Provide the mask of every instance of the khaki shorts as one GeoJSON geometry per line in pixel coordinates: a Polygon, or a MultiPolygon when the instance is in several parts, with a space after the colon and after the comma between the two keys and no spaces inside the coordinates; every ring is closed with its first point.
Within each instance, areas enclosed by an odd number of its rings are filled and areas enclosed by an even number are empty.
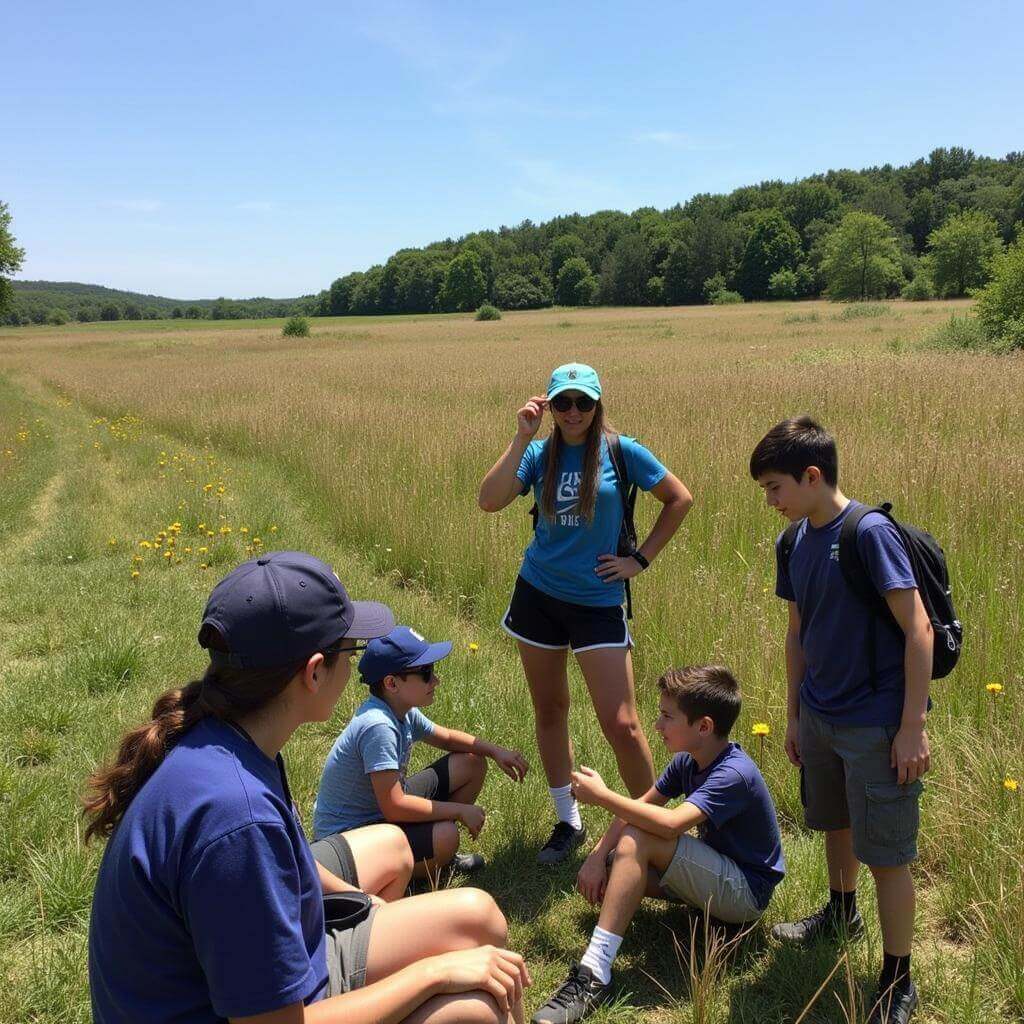
{"type": "Polygon", "coordinates": [[[700,910],[707,908],[711,916],[728,923],[744,923],[757,919],[763,913],[755,900],[745,876],[734,861],[715,850],[700,839],[685,834],[679,837],[673,858],[660,880],[660,885],[669,898],[673,898],[700,910]]]}
{"type": "Polygon", "coordinates": [[[919,822],[919,800],[923,787],[920,779],[902,786],[897,783],[897,773],[890,763],[892,742],[898,730],[897,726],[842,726],[829,723],[802,704],[799,722],[799,742],[801,767],[801,795],[807,827],[817,831],[852,830],[853,849],[857,859],[868,866],[887,867],[904,865],[916,859],[919,822]]]}

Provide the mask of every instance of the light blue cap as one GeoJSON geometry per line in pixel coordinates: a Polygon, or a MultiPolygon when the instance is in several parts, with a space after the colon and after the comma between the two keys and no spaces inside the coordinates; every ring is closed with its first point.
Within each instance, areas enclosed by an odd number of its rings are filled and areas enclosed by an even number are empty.
{"type": "Polygon", "coordinates": [[[547,391],[547,398],[551,399],[559,393],[568,390],[577,390],[595,400],[600,399],[602,391],[600,382],[596,371],[588,365],[577,363],[569,363],[555,369],[552,373],[547,391]]]}

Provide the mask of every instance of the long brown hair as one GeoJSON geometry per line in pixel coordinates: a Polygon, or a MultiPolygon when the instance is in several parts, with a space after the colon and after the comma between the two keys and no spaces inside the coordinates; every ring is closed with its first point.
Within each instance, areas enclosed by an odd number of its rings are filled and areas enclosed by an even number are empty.
{"type": "MultiPolygon", "coordinates": [[[[89,791],[83,799],[83,814],[90,821],[85,831],[85,840],[109,836],[120,821],[132,800],[185,733],[205,717],[233,721],[260,710],[281,694],[305,662],[281,668],[256,670],[233,667],[215,657],[202,678],[163,693],[154,704],[150,720],[126,733],[122,739],[115,759],[92,773],[88,781],[89,791]]],[[[227,647],[219,633],[208,625],[203,627],[200,643],[214,651],[227,652],[227,647]]],[[[340,655],[336,652],[324,654],[328,670],[340,655]]]]}
{"type": "MultiPolygon", "coordinates": [[[[600,484],[601,444],[605,433],[614,433],[614,429],[605,419],[603,404],[599,399],[595,407],[595,412],[586,436],[577,512],[589,524],[593,519],[597,493],[600,484]]],[[[555,422],[545,444],[545,463],[540,505],[541,514],[548,520],[554,519],[555,499],[558,481],[558,466],[564,441],[559,427],[555,422]]]]}

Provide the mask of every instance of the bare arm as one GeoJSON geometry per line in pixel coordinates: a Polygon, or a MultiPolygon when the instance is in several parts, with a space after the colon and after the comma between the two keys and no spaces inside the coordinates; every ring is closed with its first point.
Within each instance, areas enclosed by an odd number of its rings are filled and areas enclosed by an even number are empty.
{"type": "Polygon", "coordinates": [[[517,413],[517,432],[504,453],[486,474],[482,482],[477,502],[481,509],[488,512],[498,512],[524,493],[524,485],[516,474],[526,449],[539,429],[548,400],[543,396],[533,396],[517,413]]]}
{"type": "Polygon", "coordinates": [[[905,675],[905,695],[900,727],[892,746],[891,765],[897,769],[899,784],[911,783],[930,769],[930,754],[927,733],[925,728],[932,663],[933,633],[931,624],[917,589],[887,590],[884,596],[889,607],[905,635],[904,671],[905,675]]]}
{"type": "Polygon", "coordinates": [[[795,602],[788,601],[788,623],[785,641],[785,653],[787,688],[787,727],[785,741],[785,750],[791,762],[799,767],[801,763],[798,740],[798,726],[800,702],[800,691],[805,670],[805,660],[800,641],[800,616],[795,602]]]}
{"type": "Polygon", "coordinates": [[[392,822],[442,821],[447,820],[460,821],[466,805],[448,801],[436,801],[406,793],[402,788],[397,770],[370,772],[371,783],[380,809],[386,820],[392,822]]]}
{"type": "Polygon", "coordinates": [[[461,731],[435,725],[433,732],[423,738],[423,742],[440,749],[456,752],[469,752],[494,760],[504,773],[515,781],[522,781],[529,769],[529,765],[522,753],[490,742],[484,739],[461,731]]]}
{"type": "Polygon", "coordinates": [[[316,862],[322,889],[325,894],[342,892],[361,891],[356,887],[346,882],[334,874],[318,862],[316,862]]]}

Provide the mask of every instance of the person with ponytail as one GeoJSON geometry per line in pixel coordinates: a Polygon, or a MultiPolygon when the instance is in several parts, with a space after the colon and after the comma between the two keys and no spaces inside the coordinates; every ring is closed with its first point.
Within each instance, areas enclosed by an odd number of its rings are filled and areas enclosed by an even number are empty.
{"type": "Polygon", "coordinates": [[[569,697],[566,659],[571,648],[583,673],[602,730],[613,749],[624,785],[636,799],[654,784],[653,759],[637,715],[630,648],[633,644],[624,607],[624,582],[644,571],[676,532],[693,501],[687,488],[635,439],[615,433],[606,420],[600,381],[593,367],[573,362],[553,370],[546,395],[532,397],[517,412],[515,437],[482,481],[478,501],[484,511],[496,513],[532,489],[537,507],[535,534],[526,552],[502,627],[516,639],[533,705],[538,746],[558,821],[537,859],[542,865],[562,862],[587,836],[569,785],[574,755],[568,729],[569,697]],[[620,554],[624,507],[609,442],[616,437],[629,480],[661,501],[663,507],[647,538],[632,552],[620,554]],[[535,440],[547,409],[554,423],[547,439],[535,440]]]}
{"type": "Polygon", "coordinates": [[[258,1024],[503,1021],[522,1020],[521,992],[530,980],[521,956],[505,949],[506,921],[491,897],[476,889],[456,889],[387,902],[400,896],[411,866],[389,856],[386,839],[360,850],[358,841],[337,866],[347,880],[316,861],[289,791],[281,749],[301,723],[328,720],[350,676],[357,641],[385,635],[395,622],[385,605],[352,601],[330,566],[302,552],[275,552],[242,564],[217,584],[206,606],[198,639],[211,658],[203,678],[159,696],[149,721],[125,734],[113,763],[94,772],[84,804],[87,839],[107,838],[94,895],[89,938],[89,976],[94,1020],[99,1024],[210,1024],[227,1020],[258,1024]],[[355,887],[355,879],[380,895],[369,895],[355,887]]]}

